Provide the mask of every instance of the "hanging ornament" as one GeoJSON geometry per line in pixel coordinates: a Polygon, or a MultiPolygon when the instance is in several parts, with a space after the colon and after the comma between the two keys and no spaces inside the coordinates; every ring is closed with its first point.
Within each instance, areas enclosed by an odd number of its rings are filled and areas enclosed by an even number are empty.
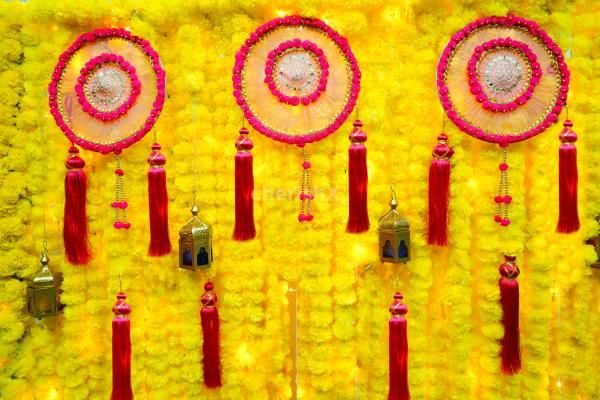
{"type": "Polygon", "coordinates": [[[154,256],[161,256],[171,252],[171,244],[169,236],[168,217],[168,198],[166,182],[166,173],[163,166],[166,162],[165,156],[160,152],[161,148],[160,144],[154,143],[152,146],[152,151],[147,161],[150,167],[148,171],[148,185],[151,238],[149,248],[149,255],[154,256]]]}
{"type": "Polygon", "coordinates": [[[433,149],[429,172],[429,210],[428,243],[431,245],[446,246],[448,241],[448,213],[449,195],[450,173],[450,159],[455,151],[447,144],[448,136],[443,133],[438,136],[438,143],[433,149]]]}
{"type": "Polygon", "coordinates": [[[403,295],[397,291],[393,297],[394,299],[389,309],[391,316],[389,320],[389,385],[388,400],[407,400],[410,398],[408,381],[408,350],[407,327],[407,321],[405,317],[408,311],[407,307],[403,302],[403,295]]]}
{"type": "Polygon", "coordinates": [[[370,224],[368,215],[367,200],[368,177],[367,164],[367,150],[364,143],[367,139],[367,135],[362,129],[363,124],[359,119],[353,122],[354,128],[349,136],[351,143],[349,150],[349,164],[348,168],[349,186],[349,214],[347,227],[346,231],[350,233],[359,233],[368,231],[370,224]]]}
{"type": "Polygon", "coordinates": [[[509,206],[512,202],[509,188],[507,148],[510,144],[526,140],[541,133],[557,121],[562,108],[566,105],[570,75],[561,50],[556,44],[536,22],[513,16],[483,18],[470,23],[454,35],[442,53],[437,69],[437,87],[441,103],[449,119],[453,121],[460,130],[478,139],[499,145],[502,149],[502,158],[499,164],[499,188],[494,200],[497,206],[496,222],[503,226],[510,225],[509,206]]]}
{"type": "Polygon", "coordinates": [[[396,209],[398,205],[395,191],[392,187],[392,197],[390,203],[390,210],[379,221],[379,254],[381,262],[398,263],[407,263],[410,259],[410,225],[407,219],[400,215],[396,209]]]}
{"type": "Polygon", "coordinates": [[[41,256],[41,260],[42,269],[36,273],[28,285],[27,290],[28,299],[27,304],[27,311],[34,317],[40,319],[58,314],[60,302],[59,300],[60,284],[49,269],[49,259],[45,249],[41,256]]]}
{"type": "MultiPolygon", "coordinates": [[[[105,154],[114,153],[116,160],[115,178],[116,182],[115,200],[111,205],[115,213],[114,228],[127,230],[130,226],[126,214],[128,204],[125,199],[124,178],[120,155],[123,150],[141,139],[151,130],[163,107],[165,96],[165,74],[157,54],[147,40],[138,37],[123,29],[100,29],[80,35],[59,58],[48,89],[50,110],[57,124],[71,142],[70,157],[67,161],[68,174],[65,183],[66,198],[64,239],[66,255],[69,262],[76,264],[86,264],[90,258],[87,243],[87,224],[85,220],[85,176],[83,172],[84,162],[78,155],[76,145],[88,150],[105,154]]],[[[151,205],[157,207],[166,209],[162,201],[151,201],[151,205]]],[[[152,248],[150,254],[164,253],[165,247],[163,242],[161,251],[155,252],[152,248]]],[[[150,222],[166,223],[166,218],[150,222]]],[[[162,231],[154,228],[153,232],[162,231]]]]}
{"type": "Polygon", "coordinates": [[[126,296],[122,291],[117,294],[117,300],[112,309],[114,316],[112,323],[113,334],[112,339],[113,384],[112,391],[111,400],[133,400],[133,395],[131,381],[131,352],[130,329],[130,321],[128,316],[131,312],[130,306],[125,302],[126,296]]]}
{"type": "Polygon", "coordinates": [[[519,372],[521,368],[521,355],[519,325],[519,286],[516,279],[520,273],[520,268],[515,264],[516,256],[505,255],[505,261],[500,265],[499,270],[501,277],[499,281],[500,291],[500,301],[503,311],[502,323],[504,327],[504,335],[501,341],[501,369],[504,374],[509,375],[513,375],[519,372]]]}
{"type": "Polygon", "coordinates": [[[569,119],[564,122],[564,127],[559,137],[561,141],[559,149],[559,217],[557,227],[557,232],[562,233],[571,233],[579,230],[580,224],[578,213],[578,206],[577,202],[578,192],[577,150],[575,144],[577,137],[576,133],[572,130],[573,124],[569,119]]]}
{"type": "Polygon", "coordinates": [[[219,319],[218,310],[216,306],[217,300],[217,295],[213,292],[214,286],[209,280],[204,286],[205,291],[201,298],[202,307],[200,313],[203,336],[203,363],[204,383],[207,388],[216,388],[222,386],[221,377],[220,345],[219,338],[219,319]]]}
{"type": "MultiPolygon", "coordinates": [[[[312,204],[314,197],[310,176],[311,165],[306,154],[305,145],[325,138],[337,130],[354,109],[360,88],[360,72],[356,59],[349,46],[347,40],[321,20],[296,16],[289,16],[269,21],[251,34],[237,53],[233,73],[233,94],[245,117],[253,128],[271,139],[302,148],[302,187],[298,220],[304,222],[313,221],[312,204]]],[[[252,193],[253,189],[251,143],[247,136],[248,131],[242,127],[241,135],[236,144],[236,222],[233,236],[235,240],[248,240],[255,236],[252,207],[252,193]]],[[[356,150],[351,148],[351,193],[358,194],[357,207],[352,207],[349,221],[359,221],[349,223],[349,231],[365,231],[366,199],[366,170],[364,146],[365,135],[356,136],[356,150]]]]}
{"type": "Polygon", "coordinates": [[[211,226],[203,222],[197,217],[198,211],[197,205],[195,203],[191,211],[193,217],[179,230],[179,267],[183,269],[194,270],[210,268],[213,260],[212,247],[212,230],[211,226]]]}

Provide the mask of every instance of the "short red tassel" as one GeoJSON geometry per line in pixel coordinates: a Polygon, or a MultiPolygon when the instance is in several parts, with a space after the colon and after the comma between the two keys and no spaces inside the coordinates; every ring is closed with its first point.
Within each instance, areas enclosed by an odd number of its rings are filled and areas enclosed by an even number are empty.
{"type": "Polygon", "coordinates": [[[126,296],[123,292],[117,293],[117,301],[112,309],[115,316],[112,322],[113,333],[112,344],[113,382],[111,400],[133,400],[133,395],[131,381],[131,352],[130,329],[130,321],[128,317],[131,311],[130,306],[125,302],[126,296]]]}
{"type": "Polygon", "coordinates": [[[203,361],[204,383],[207,388],[217,388],[222,386],[221,375],[220,349],[219,336],[219,319],[218,310],[216,306],[217,298],[213,291],[214,285],[209,281],[204,286],[205,292],[201,298],[201,302],[202,306],[200,314],[203,334],[203,361]]]}
{"type": "Polygon", "coordinates": [[[429,174],[429,202],[428,225],[428,243],[431,245],[446,246],[448,242],[448,212],[449,196],[450,174],[451,169],[449,160],[454,153],[453,149],[447,144],[448,136],[443,133],[438,136],[438,143],[434,148],[432,153],[433,157],[430,165],[429,174]]]}
{"type": "Polygon", "coordinates": [[[247,128],[241,128],[239,132],[240,134],[236,142],[237,152],[235,158],[235,224],[233,236],[233,240],[242,241],[253,239],[256,235],[256,231],[254,223],[253,204],[254,181],[252,163],[253,165],[253,158],[250,151],[253,147],[253,143],[248,136],[249,132],[247,128]]]}
{"type": "Polygon", "coordinates": [[[577,150],[575,144],[577,137],[576,133],[572,129],[573,123],[569,120],[564,121],[564,127],[559,137],[561,141],[559,152],[559,217],[557,227],[557,232],[562,233],[570,233],[578,231],[580,227],[580,223],[578,213],[578,181],[577,158],[577,150]]]}
{"type": "Polygon", "coordinates": [[[500,265],[499,270],[501,277],[499,281],[500,291],[500,300],[503,311],[502,323],[504,327],[504,335],[501,341],[501,369],[503,374],[508,375],[513,375],[518,373],[521,368],[521,355],[519,325],[519,286],[516,279],[520,272],[519,268],[515,262],[517,257],[513,256],[505,255],[505,261],[500,265]]]}
{"type": "Polygon", "coordinates": [[[368,174],[367,167],[367,150],[364,144],[367,139],[367,135],[362,129],[363,124],[360,120],[356,120],[352,131],[349,136],[351,143],[349,150],[349,164],[348,168],[349,186],[349,216],[346,231],[349,233],[359,233],[368,231],[370,226],[367,203],[368,174]]]}
{"type": "Polygon", "coordinates": [[[407,320],[404,318],[408,311],[407,307],[402,301],[404,296],[397,291],[393,296],[394,300],[389,309],[391,316],[389,320],[389,387],[388,400],[407,400],[410,398],[408,381],[408,350],[407,327],[407,320]]]}
{"type": "Polygon", "coordinates": [[[85,162],[78,154],[79,150],[73,146],[69,150],[69,156],[65,163],[68,170],[65,179],[65,198],[64,215],[63,236],[66,258],[72,264],[85,264],[91,259],[91,254],[89,249],[86,210],[86,202],[87,180],[84,170],[85,162]]]}
{"type": "Polygon", "coordinates": [[[152,151],[147,161],[150,166],[148,173],[149,214],[150,221],[150,242],[148,254],[151,256],[161,256],[171,252],[171,244],[169,236],[168,217],[168,197],[166,183],[166,173],[164,167],[166,160],[165,156],[160,152],[161,146],[157,143],[152,144],[152,151]]]}

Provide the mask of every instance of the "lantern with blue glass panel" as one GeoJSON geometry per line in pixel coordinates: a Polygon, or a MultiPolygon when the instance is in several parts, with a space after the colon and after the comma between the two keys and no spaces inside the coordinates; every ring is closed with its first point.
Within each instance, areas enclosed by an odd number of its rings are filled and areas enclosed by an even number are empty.
{"type": "Polygon", "coordinates": [[[179,267],[183,269],[194,270],[210,268],[213,260],[212,245],[212,229],[210,225],[203,222],[197,217],[198,212],[198,208],[195,203],[192,209],[192,218],[180,229],[179,236],[179,267]]]}
{"type": "Polygon", "coordinates": [[[379,221],[379,253],[381,262],[398,263],[407,263],[410,259],[410,226],[408,220],[399,214],[396,209],[398,205],[395,196],[393,192],[390,204],[390,209],[387,214],[382,217],[379,221]]]}

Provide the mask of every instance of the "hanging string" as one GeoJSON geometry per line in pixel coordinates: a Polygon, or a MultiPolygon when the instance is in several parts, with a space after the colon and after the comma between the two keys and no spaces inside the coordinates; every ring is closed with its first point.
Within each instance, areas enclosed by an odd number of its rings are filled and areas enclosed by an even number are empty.
{"type": "MultiPolygon", "coordinates": [[[[197,156],[196,149],[196,135],[192,135],[193,155],[192,166],[193,172],[192,170],[193,176],[193,204],[196,205],[197,187],[197,167],[196,154],[197,156]]],[[[193,99],[191,104],[192,120],[192,126],[194,126],[196,121],[196,103],[193,99]]]]}

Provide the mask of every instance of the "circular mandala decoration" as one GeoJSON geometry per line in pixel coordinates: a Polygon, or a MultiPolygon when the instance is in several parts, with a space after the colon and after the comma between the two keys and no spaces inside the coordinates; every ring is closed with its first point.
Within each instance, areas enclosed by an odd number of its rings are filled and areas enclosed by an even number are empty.
{"type": "Polygon", "coordinates": [[[50,110],[58,125],[71,142],[86,149],[103,153],[119,152],[142,138],[154,125],[163,107],[165,96],[165,73],[162,67],[157,53],[147,41],[123,29],[99,29],[82,35],[61,55],[53,73],[49,89],[49,100],[50,110]]]}
{"type": "Polygon", "coordinates": [[[505,146],[511,143],[525,140],[542,132],[557,120],[562,108],[566,104],[570,75],[561,50],[554,42],[534,21],[512,16],[483,18],[469,24],[454,35],[442,53],[437,70],[437,84],[440,100],[449,118],[464,132],[479,139],[505,146]]]}
{"type": "Polygon", "coordinates": [[[355,57],[346,39],[322,21],[298,16],[291,16],[272,20],[258,28],[244,43],[237,54],[233,74],[233,93],[246,118],[254,128],[268,137],[282,142],[299,145],[320,140],[338,129],[353,110],[360,90],[360,71],[355,57]]]}

